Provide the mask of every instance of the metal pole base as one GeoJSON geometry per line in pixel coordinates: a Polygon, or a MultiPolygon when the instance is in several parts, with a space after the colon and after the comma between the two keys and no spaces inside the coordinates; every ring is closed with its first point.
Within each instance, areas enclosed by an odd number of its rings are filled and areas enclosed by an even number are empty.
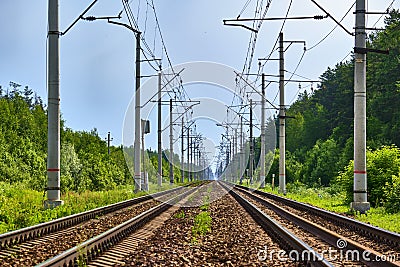
{"type": "Polygon", "coordinates": [[[351,202],[350,207],[351,209],[361,213],[361,214],[365,214],[369,209],[370,211],[370,203],[368,202],[351,202]]]}
{"type": "Polygon", "coordinates": [[[141,191],[141,176],[139,175],[140,176],[135,175],[134,182],[135,182],[135,186],[134,193],[137,193],[141,191]]]}
{"type": "Polygon", "coordinates": [[[286,190],[278,189],[278,193],[280,193],[286,196],[287,193],[286,190]]]}
{"type": "Polygon", "coordinates": [[[162,186],[162,177],[158,172],[157,177],[157,186],[160,187],[162,186]]]}
{"type": "Polygon", "coordinates": [[[144,191],[148,192],[149,190],[149,184],[148,177],[145,173],[143,180],[143,184],[141,186],[141,190],[144,191]]]}
{"type": "Polygon", "coordinates": [[[265,176],[260,176],[260,179],[261,183],[260,188],[263,189],[265,188],[265,176]]]}
{"type": "Polygon", "coordinates": [[[51,209],[55,208],[64,204],[64,201],[62,200],[45,200],[44,203],[44,208],[47,209],[51,209]]]}

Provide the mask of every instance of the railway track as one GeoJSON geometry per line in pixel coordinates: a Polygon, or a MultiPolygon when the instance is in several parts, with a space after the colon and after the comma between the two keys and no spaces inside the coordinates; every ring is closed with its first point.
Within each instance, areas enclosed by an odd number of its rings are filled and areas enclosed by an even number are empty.
{"type": "Polygon", "coordinates": [[[69,228],[65,226],[61,232],[55,231],[40,238],[20,242],[14,241],[14,246],[3,246],[0,252],[0,266],[28,266],[38,264],[37,266],[77,266],[81,265],[94,267],[134,265],[138,266],[159,265],[174,266],[203,265],[210,262],[211,266],[240,266],[244,263],[251,266],[326,266],[400,266],[393,258],[384,258],[385,255],[399,257],[398,235],[375,227],[368,226],[375,231],[382,231],[386,234],[380,237],[366,238],[372,233],[344,230],[346,225],[359,223],[349,218],[283,198],[239,186],[234,187],[222,182],[214,182],[191,188],[171,190],[155,197],[165,196],[163,202],[143,198],[134,204],[135,210],[130,216],[111,222],[116,216],[127,215],[128,208],[124,208],[120,215],[115,211],[103,216],[90,220],[91,224],[79,223],[69,228]],[[203,210],[204,206],[210,210],[214,229],[198,242],[190,239],[192,232],[190,225],[190,219],[186,219],[186,224],[179,225],[175,215],[183,212],[194,216],[203,210]],[[51,238],[57,238],[62,243],[77,232],[81,235],[93,226],[98,229],[69,248],[46,245],[51,238]],[[259,248],[262,243],[267,244],[270,251],[260,250],[249,257],[242,252],[250,247],[259,248]],[[31,251],[20,257],[17,250],[31,251]],[[105,222],[109,227],[98,227],[105,222]],[[386,259],[379,262],[372,259],[386,259]],[[328,219],[337,216],[341,219],[328,219]],[[245,218],[251,216],[252,222],[245,218]],[[16,254],[10,257],[9,252],[16,254]],[[210,204],[210,199],[216,200],[210,204]],[[337,220],[345,221],[339,224],[337,220]],[[332,259],[330,252],[334,252],[332,259]],[[242,212],[237,207],[241,206],[242,212]],[[251,259],[253,263],[247,263],[251,259]]]}
{"type": "MultiPolygon", "coordinates": [[[[331,249],[341,253],[340,258],[354,263],[359,262],[367,266],[400,266],[399,260],[400,258],[399,239],[399,235],[334,213],[330,212],[305,204],[260,191],[254,191],[241,186],[236,186],[233,191],[240,195],[249,199],[252,203],[260,208],[264,211],[299,233],[301,235],[308,236],[297,229],[299,228],[318,238],[312,241],[315,245],[325,243],[329,245],[331,249]]],[[[326,245],[322,248],[326,251],[326,245]]]]}
{"type": "MultiPolygon", "coordinates": [[[[260,266],[264,263],[277,266],[281,266],[278,261],[274,263],[270,260],[266,262],[260,261],[257,257],[257,249],[267,245],[270,249],[280,250],[279,244],[270,240],[269,234],[263,230],[227,191],[219,183],[215,182],[194,192],[181,200],[186,203],[179,210],[175,205],[175,214],[186,214],[187,217],[178,219],[175,217],[163,222],[163,226],[155,230],[150,228],[151,221],[129,237],[103,253],[99,253],[99,257],[88,260],[88,266],[260,266]],[[212,230],[205,236],[197,236],[196,241],[193,240],[192,218],[206,211],[198,206],[204,207],[204,200],[209,199],[212,193],[215,200],[207,209],[213,218],[212,230]],[[193,207],[195,203],[187,205],[193,195],[198,195],[197,207],[193,207]],[[148,229],[152,229],[150,235],[148,229]],[[139,233],[146,237],[141,237],[139,233]]],[[[297,238],[294,247],[307,249],[313,254],[314,251],[297,238]]],[[[287,262],[283,266],[306,266],[308,262],[287,262]]],[[[313,262],[312,266],[333,266],[323,260],[313,262]]],[[[60,266],[55,259],[40,266],[60,266]]],[[[157,215],[165,218],[164,213],[157,215]]],[[[281,237],[278,242],[283,245],[281,237]]],[[[68,263],[73,266],[73,261],[68,263]]],[[[284,229],[283,233],[288,234],[284,229]]],[[[171,211],[168,216],[174,212],[171,211]]]]}
{"type": "Polygon", "coordinates": [[[127,256],[138,244],[150,236],[155,229],[164,223],[178,207],[179,202],[196,191],[199,187],[194,187],[156,206],[149,209],[105,232],[53,257],[38,265],[38,267],[53,266],[75,266],[84,263],[85,266],[112,266],[122,262],[123,258],[127,256]]]}
{"type": "MultiPolygon", "coordinates": [[[[167,213],[160,204],[160,209],[155,209],[154,219],[137,231],[132,233],[128,237],[121,241],[117,241],[104,250],[96,246],[100,244],[102,237],[97,237],[88,243],[82,244],[81,251],[84,246],[83,259],[90,266],[121,266],[131,264],[141,266],[148,266],[146,265],[141,265],[140,261],[135,263],[125,262],[124,258],[131,257],[134,261],[137,260],[135,251],[139,249],[139,244],[154,235],[154,230],[165,222],[172,213],[178,210],[177,205],[172,209],[166,208],[167,213]],[[100,253],[95,253],[97,249],[100,253]]],[[[266,231],[264,234],[275,234],[274,238],[281,248],[291,249],[295,249],[299,251],[306,251],[311,255],[310,259],[304,260],[300,260],[304,266],[308,265],[315,266],[333,266],[320,255],[305,243],[275,222],[256,207],[248,201],[231,191],[230,193],[237,202],[232,199],[230,204],[236,213],[237,208],[233,207],[239,202],[262,227],[266,231]]],[[[44,263],[39,266],[73,266],[75,262],[79,262],[78,247],[44,263]]],[[[218,183],[214,183],[211,185],[203,187],[203,192],[194,190],[190,194],[196,194],[200,196],[196,199],[205,199],[204,197],[211,194],[218,194],[214,199],[219,199],[229,191],[229,188],[223,187],[218,183]]],[[[177,256],[175,252],[171,255],[171,265],[168,261],[163,263],[169,266],[175,266],[179,265],[184,266],[190,261],[185,256],[181,256],[182,262],[173,261],[173,257],[177,256]]],[[[131,222],[127,222],[130,226],[135,228],[135,225],[146,218],[147,214],[145,213],[131,222]]],[[[159,243],[161,238],[168,238],[168,235],[158,233],[154,238],[153,243],[159,243]]],[[[191,202],[189,193],[173,202],[183,201],[191,202]]],[[[167,260],[169,255],[158,255],[161,253],[154,253],[152,254],[167,260]]],[[[178,243],[183,246],[187,245],[185,240],[174,242],[174,246],[178,243]]],[[[165,247],[171,247],[165,244],[158,247],[166,254],[165,247]]],[[[218,233],[217,237],[224,237],[226,233],[218,233]]],[[[190,249],[197,251],[196,247],[189,245],[190,249]]],[[[213,253],[209,252],[208,257],[213,258],[213,253]]],[[[222,244],[227,250],[230,245],[222,244]]],[[[218,252],[223,254],[228,252],[218,250],[218,252]]],[[[229,231],[229,226],[226,227],[225,231],[229,231]]],[[[219,211],[216,216],[222,216],[219,211]]],[[[178,249],[178,251],[185,251],[185,249],[178,249]]],[[[228,265],[233,262],[227,260],[228,265]]],[[[227,256],[223,255],[221,261],[227,256]]],[[[215,218],[218,221],[223,218],[215,218]]],[[[245,229],[237,229],[239,232],[245,229]]],[[[202,205],[201,201],[197,205],[202,205]]],[[[115,227],[115,232],[119,229],[115,227]]],[[[215,238],[210,239],[215,242],[215,238]]],[[[294,266],[292,262],[289,266],[294,266]]],[[[156,246],[151,245],[152,249],[156,246]]],[[[229,216],[224,219],[230,219],[229,216]]],[[[138,254],[144,253],[139,251],[138,254]]],[[[192,202],[189,206],[193,206],[192,202]]],[[[172,232],[168,232],[170,236],[172,232]]],[[[199,260],[191,258],[195,261],[199,260]]],[[[295,266],[299,265],[295,262],[295,266]]],[[[251,242],[251,239],[246,242],[251,242]]]]}
{"type": "Polygon", "coordinates": [[[39,263],[48,258],[56,255],[61,252],[82,242],[137,215],[148,209],[155,206],[169,197],[182,191],[189,190],[183,187],[173,189],[121,202],[92,210],[51,221],[30,227],[21,229],[0,235],[0,266],[31,266],[39,263]]]}
{"type": "Polygon", "coordinates": [[[208,183],[204,183],[189,192],[187,192],[166,203],[167,205],[166,209],[159,209],[157,213],[155,214],[153,219],[151,219],[141,227],[131,233],[126,237],[103,253],[102,253],[88,261],[87,267],[100,267],[120,265],[124,265],[124,259],[126,258],[139,248],[140,244],[154,236],[156,230],[165,225],[165,224],[181,207],[202,205],[204,196],[208,194],[208,189],[210,185],[208,183]]]}
{"type": "Polygon", "coordinates": [[[299,256],[303,254],[308,256],[303,258],[299,257],[295,261],[300,261],[305,263],[305,265],[318,266],[334,266],[329,262],[324,257],[302,240],[280,224],[266,214],[260,209],[255,205],[233,190],[230,190],[229,193],[234,197],[237,202],[245,208],[247,212],[249,212],[256,222],[260,224],[263,228],[274,240],[280,244],[281,248],[288,252],[291,251],[297,251],[299,256]]]}

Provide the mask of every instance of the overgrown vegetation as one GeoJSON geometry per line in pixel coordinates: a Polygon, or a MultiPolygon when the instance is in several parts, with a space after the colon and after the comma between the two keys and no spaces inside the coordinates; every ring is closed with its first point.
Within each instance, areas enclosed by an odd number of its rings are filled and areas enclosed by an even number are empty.
{"type": "Polygon", "coordinates": [[[175,213],[173,217],[179,219],[184,219],[186,215],[184,210],[180,210],[179,212],[175,213]]]}
{"type": "Polygon", "coordinates": [[[133,187],[119,187],[112,190],[94,192],[88,191],[78,193],[69,191],[63,195],[64,205],[51,210],[42,208],[45,197],[43,193],[30,189],[23,184],[13,185],[4,182],[0,182],[0,233],[6,232],[48,221],[58,218],[81,212],[114,203],[143,195],[145,193],[133,194],[133,187]]]}
{"type": "Polygon", "coordinates": [[[201,206],[199,207],[201,211],[201,212],[197,214],[194,218],[194,224],[192,228],[192,243],[197,243],[197,239],[199,236],[203,236],[212,230],[211,229],[212,217],[210,216],[210,212],[208,211],[210,203],[210,195],[212,190],[212,186],[208,186],[207,189],[207,194],[203,196],[203,202],[201,206]]]}
{"type": "MultiPolygon", "coordinates": [[[[367,151],[368,184],[369,200],[373,206],[385,206],[391,211],[400,211],[398,202],[400,195],[397,195],[398,187],[398,177],[400,173],[400,149],[394,146],[385,146],[373,151],[367,151]]],[[[346,202],[348,203],[352,201],[353,193],[353,166],[354,164],[352,160],[339,175],[335,181],[338,184],[343,188],[346,193],[346,202]]]]}
{"type": "MultiPolygon", "coordinates": [[[[127,186],[118,186],[111,190],[75,192],[69,191],[61,196],[65,204],[53,209],[44,209],[43,202],[46,198],[43,193],[30,189],[25,184],[15,184],[11,185],[4,182],[0,182],[0,234],[6,232],[22,228],[85,211],[141,196],[147,194],[144,192],[134,193],[134,187],[129,185],[127,186]]],[[[168,184],[160,188],[151,187],[149,193],[153,193],[161,190],[165,190],[171,188],[168,184]]]]}
{"type": "Polygon", "coordinates": [[[198,237],[199,236],[204,235],[210,231],[211,231],[211,225],[212,219],[209,212],[207,211],[203,211],[201,212],[195,216],[194,221],[194,225],[192,228],[192,234],[194,238],[198,237]]]}

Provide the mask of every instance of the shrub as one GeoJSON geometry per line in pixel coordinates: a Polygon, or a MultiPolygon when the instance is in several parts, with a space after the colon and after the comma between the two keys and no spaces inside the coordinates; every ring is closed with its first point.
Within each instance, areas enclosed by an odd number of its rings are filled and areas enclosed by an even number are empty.
{"type": "MultiPolygon", "coordinates": [[[[391,194],[384,192],[384,188],[388,188],[393,185],[393,177],[400,173],[400,150],[395,146],[384,146],[374,151],[368,150],[367,153],[367,176],[368,198],[369,202],[374,206],[378,206],[383,204],[387,201],[387,197],[391,194]]],[[[345,168],[345,170],[339,174],[335,181],[339,185],[346,191],[346,201],[351,202],[353,198],[353,188],[354,176],[353,172],[354,168],[354,163],[352,160],[345,168]]]]}
{"type": "Polygon", "coordinates": [[[400,212],[400,174],[396,176],[392,176],[392,183],[387,182],[383,190],[384,192],[384,197],[385,201],[384,205],[387,211],[391,213],[393,213],[400,212]]]}

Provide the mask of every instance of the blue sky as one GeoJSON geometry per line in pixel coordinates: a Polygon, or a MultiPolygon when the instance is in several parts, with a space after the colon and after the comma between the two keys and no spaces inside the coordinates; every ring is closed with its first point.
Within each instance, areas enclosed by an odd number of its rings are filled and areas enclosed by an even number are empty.
{"type": "MultiPolygon", "coordinates": [[[[112,133],[115,145],[122,143],[122,127],[126,110],[134,93],[134,36],[128,30],[100,21],[90,22],[80,21],[71,31],[60,39],[61,107],[62,114],[67,126],[75,130],[89,130],[96,127],[101,137],[106,137],[108,130],[112,133]]],[[[250,32],[242,28],[223,26],[222,19],[236,18],[246,1],[219,0],[215,1],[208,0],[162,1],[154,0],[155,5],[163,36],[172,64],[180,64],[192,61],[210,61],[224,64],[241,71],[244,63],[249,42],[250,32]]],[[[6,89],[10,81],[30,86],[47,102],[46,83],[46,56],[47,0],[28,1],[24,0],[1,0],[0,5],[0,84],[6,89]]],[[[348,35],[338,27],[323,43],[306,53],[297,73],[316,80],[328,67],[332,67],[343,59],[353,48],[353,37],[348,35]]],[[[288,21],[285,26],[284,33],[286,40],[305,40],[308,48],[322,39],[335,25],[331,19],[319,21],[288,21]]],[[[159,35],[154,41],[154,17],[145,0],[130,1],[133,12],[138,15],[139,26],[142,31],[146,28],[145,38],[157,55],[161,50],[159,35]]],[[[257,42],[252,69],[257,70],[257,59],[265,56],[271,51],[282,23],[267,21],[262,25],[257,42]]],[[[60,0],[60,30],[64,31],[70,24],[92,1],[82,0],[60,0]]],[[[87,15],[102,16],[113,16],[122,10],[122,1],[100,0],[87,15]]],[[[289,15],[296,16],[324,14],[309,0],[294,0],[289,15]]],[[[354,2],[344,1],[318,0],[335,18],[340,19],[354,2]]],[[[302,55],[303,47],[295,44],[286,53],[285,70],[293,71],[302,55]]],[[[290,0],[274,0],[266,17],[282,17],[286,13],[290,0]]],[[[369,11],[384,11],[392,1],[388,0],[369,1],[369,11]]],[[[289,84],[286,88],[286,105],[295,100],[299,84],[289,84]]],[[[256,0],[252,0],[241,17],[251,17],[255,9],[256,0]]],[[[354,16],[351,12],[342,22],[347,29],[352,30],[354,23],[354,16]]],[[[278,64],[273,62],[268,64],[265,70],[268,74],[278,74],[278,64]]],[[[277,90],[277,85],[271,85],[267,94],[272,102],[277,90]]],[[[153,75],[155,71],[143,64],[143,75],[153,75]]],[[[207,128],[198,131],[210,131],[219,135],[224,130],[217,127],[211,129],[207,128]]],[[[368,26],[372,26],[380,16],[369,16],[368,26]]],[[[154,120],[152,131],[156,135],[156,124],[154,120]]],[[[155,145],[151,140],[148,145],[155,149],[155,145]]],[[[395,1],[394,7],[399,8],[399,1],[395,1]]],[[[124,13],[122,23],[127,21],[124,13]]],[[[163,65],[167,66],[164,55],[163,65]]],[[[382,26],[382,19],[377,26],[382,26]]]]}

